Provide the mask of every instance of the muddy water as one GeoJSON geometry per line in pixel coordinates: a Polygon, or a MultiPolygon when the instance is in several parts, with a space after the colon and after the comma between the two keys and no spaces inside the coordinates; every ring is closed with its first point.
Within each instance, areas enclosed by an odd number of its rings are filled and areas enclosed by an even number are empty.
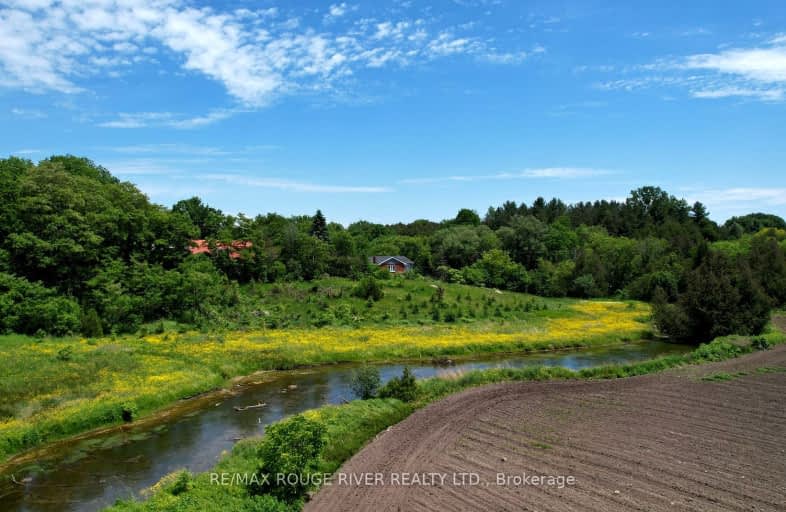
{"type": "MultiPolygon", "coordinates": [[[[160,420],[52,446],[33,462],[13,469],[13,481],[8,474],[0,476],[0,511],[96,511],[121,499],[138,497],[141,490],[155,484],[163,475],[184,467],[194,472],[205,471],[214,465],[224,451],[230,450],[238,439],[261,434],[265,425],[295,413],[352,398],[349,388],[353,367],[344,365],[285,372],[273,372],[260,381],[247,383],[230,396],[215,396],[187,401],[160,420]],[[266,403],[267,407],[237,412],[234,407],[259,403],[266,403]]],[[[498,367],[555,366],[577,369],[613,363],[639,361],[662,355],[687,352],[691,347],[657,342],[640,342],[622,346],[522,355],[508,354],[461,362],[447,371],[479,369],[498,367]]],[[[428,364],[409,364],[418,378],[433,376],[447,370],[428,364]]],[[[403,368],[401,364],[379,365],[383,381],[400,374],[403,368]]]]}

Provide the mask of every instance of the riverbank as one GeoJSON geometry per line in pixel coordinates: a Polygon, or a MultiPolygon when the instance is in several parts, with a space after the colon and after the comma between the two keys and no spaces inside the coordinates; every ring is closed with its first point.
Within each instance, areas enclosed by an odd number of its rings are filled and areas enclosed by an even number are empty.
{"type": "MultiPolygon", "coordinates": [[[[502,369],[472,372],[418,382],[418,396],[414,402],[406,405],[413,412],[443,397],[471,387],[498,382],[544,380],[610,379],[659,372],[672,368],[731,359],[755,351],[748,338],[726,337],[700,347],[686,355],[665,357],[634,364],[605,366],[575,372],[561,368],[502,369]]],[[[150,500],[143,502],[124,502],[112,508],[112,512],[177,510],[184,505],[205,510],[285,510],[289,507],[269,497],[252,497],[243,485],[216,485],[210,481],[210,473],[196,474],[178,473],[165,478],[150,494],[150,500]],[[188,491],[183,496],[182,489],[184,485],[188,491]]],[[[326,444],[319,465],[318,471],[334,471],[353,451],[342,448],[346,446],[361,446],[383,429],[397,422],[384,408],[397,401],[372,400],[364,402],[355,402],[342,406],[333,406],[306,413],[306,417],[323,424],[326,430],[326,444]],[[358,423],[369,425],[368,429],[346,429],[341,426],[358,423]],[[367,408],[357,409],[359,404],[366,404],[367,408]]],[[[241,441],[215,468],[215,473],[248,474],[257,470],[261,463],[258,452],[260,439],[241,441]]],[[[782,332],[772,328],[760,339],[769,344],[782,344],[786,339],[782,332]]],[[[779,318],[776,322],[782,325],[783,320],[779,318]]],[[[295,510],[301,505],[294,503],[295,510]]]]}
{"type": "MultiPolygon", "coordinates": [[[[606,344],[638,339],[649,330],[647,305],[633,302],[559,300],[523,311],[515,319],[483,320],[461,323],[438,323],[381,327],[339,327],[268,330],[219,333],[175,332],[97,339],[35,339],[17,336],[0,336],[0,411],[4,417],[0,423],[0,461],[40,445],[98,428],[140,420],[184,398],[226,387],[233,378],[263,370],[357,361],[384,361],[463,356],[512,351],[532,351],[606,344]]],[[[505,295],[512,305],[526,296],[505,295]]],[[[497,295],[492,289],[481,292],[497,295]]]]}
{"type": "Polygon", "coordinates": [[[306,511],[467,509],[510,510],[522,505],[539,510],[656,511],[677,510],[738,510],[781,511],[783,506],[782,487],[786,472],[782,447],[786,405],[786,345],[732,359],[633,378],[598,381],[520,382],[478,387],[451,396],[417,412],[374,440],[339,468],[340,474],[376,474],[387,485],[373,486],[352,484],[324,486],[305,507],[306,511]],[[444,486],[395,484],[400,475],[434,475],[447,475],[444,486]],[[451,476],[471,473],[479,484],[462,486],[462,481],[451,476]]]}

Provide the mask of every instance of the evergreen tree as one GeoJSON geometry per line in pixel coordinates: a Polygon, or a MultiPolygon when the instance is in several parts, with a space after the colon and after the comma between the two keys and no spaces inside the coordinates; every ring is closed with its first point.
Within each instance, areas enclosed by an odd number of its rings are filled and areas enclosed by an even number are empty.
{"type": "Polygon", "coordinates": [[[700,262],[696,268],[688,271],[684,278],[684,288],[675,304],[665,304],[663,291],[659,291],[654,299],[654,320],[661,330],[669,336],[695,342],[704,342],[718,336],[733,334],[753,335],[761,333],[769,320],[771,307],[770,301],[753,275],[746,259],[735,260],[721,252],[711,251],[699,253],[700,262]]]}
{"type": "Polygon", "coordinates": [[[317,210],[312,220],[312,224],[309,232],[310,235],[323,241],[328,241],[328,233],[326,220],[321,210],[317,210]]]}

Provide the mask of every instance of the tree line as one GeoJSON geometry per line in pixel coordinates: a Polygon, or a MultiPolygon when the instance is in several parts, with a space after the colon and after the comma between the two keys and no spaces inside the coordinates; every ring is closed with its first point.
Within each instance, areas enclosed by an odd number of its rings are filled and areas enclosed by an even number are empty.
{"type": "Polygon", "coordinates": [[[106,169],[84,158],[67,155],[48,158],[37,163],[14,157],[0,160],[0,329],[5,332],[96,335],[101,333],[134,331],[143,323],[168,318],[194,324],[214,324],[228,321],[254,299],[246,284],[316,279],[326,275],[359,278],[374,274],[366,259],[373,254],[405,255],[414,261],[417,272],[447,281],[560,297],[619,297],[653,301],[658,327],[672,337],[698,340],[732,332],[755,333],[764,328],[771,309],[786,302],[786,223],[778,216],[758,213],[732,218],[720,226],[710,219],[706,207],[698,202],[691,205],[656,187],[639,187],[623,201],[601,201],[567,204],[558,199],[536,199],[531,205],[511,201],[489,209],[483,216],[463,208],[452,218],[438,222],[424,220],[386,225],[361,220],[346,226],[326,220],[323,214],[286,217],[273,213],[253,217],[228,215],[195,197],[180,201],[169,208],[151,203],[133,184],[119,180],[106,169]],[[189,246],[194,239],[206,239],[213,250],[208,254],[190,255],[189,246]],[[237,251],[221,249],[236,240],[251,241],[250,247],[237,251]]]}

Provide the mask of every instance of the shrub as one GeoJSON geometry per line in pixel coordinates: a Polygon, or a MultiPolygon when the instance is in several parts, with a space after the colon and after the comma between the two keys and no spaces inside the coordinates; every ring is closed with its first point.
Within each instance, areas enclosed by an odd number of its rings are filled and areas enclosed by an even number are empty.
{"type": "Polygon", "coordinates": [[[384,295],[382,288],[378,281],[372,276],[367,276],[360,280],[353,292],[353,295],[357,297],[369,300],[377,301],[381,300],[384,295]]]}
{"type": "Polygon", "coordinates": [[[177,496],[192,489],[195,485],[191,473],[184,470],[179,472],[167,489],[171,495],[177,496]]]}
{"type": "Polygon", "coordinates": [[[56,357],[59,361],[66,362],[73,360],[73,349],[70,345],[59,349],[56,357]]]}
{"type": "Polygon", "coordinates": [[[353,372],[351,384],[351,388],[354,394],[359,398],[366,400],[375,397],[381,381],[379,371],[375,366],[362,366],[353,372]]]}
{"type": "Polygon", "coordinates": [[[302,415],[297,415],[288,420],[274,424],[268,427],[258,452],[262,462],[258,469],[259,475],[267,475],[268,479],[260,478],[258,482],[251,485],[250,491],[255,494],[270,494],[285,501],[293,502],[303,498],[310,488],[310,475],[317,471],[322,450],[325,445],[326,428],[322,423],[308,419],[302,415]],[[296,475],[298,479],[294,482],[277,485],[276,475],[296,475]]]}
{"type": "Polygon", "coordinates": [[[329,311],[324,311],[317,314],[312,322],[313,326],[320,328],[328,325],[332,323],[335,318],[333,314],[329,311]]]}
{"type": "Polygon", "coordinates": [[[406,402],[413,402],[417,397],[417,384],[414,376],[408,367],[405,367],[401,376],[393,378],[384,386],[380,389],[379,394],[380,398],[394,398],[406,402]]]}
{"type": "Polygon", "coordinates": [[[131,422],[138,417],[138,409],[136,405],[132,403],[125,403],[120,406],[120,413],[121,419],[125,422],[131,422]]]}
{"type": "Polygon", "coordinates": [[[595,297],[601,295],[594,277],[592,274],[583,274],[574,279],[573,285],[575,293],[581,297],[595,297]]]}
{"type": "Polygon", "coordinates": [[[81,331],[84,336],[89,337],[99,337],[103,336],[103,328],[97,312],[94,308],[90,308],[83,313],[81,319],[81,331]]]}
{"type": "Polygon", "coordinates": [[[756,350],[764,350],[769,349],[771,345],[765,337],[761,336],[762,337],[756,337],[751,340],[751,347],[756,350]]]}

